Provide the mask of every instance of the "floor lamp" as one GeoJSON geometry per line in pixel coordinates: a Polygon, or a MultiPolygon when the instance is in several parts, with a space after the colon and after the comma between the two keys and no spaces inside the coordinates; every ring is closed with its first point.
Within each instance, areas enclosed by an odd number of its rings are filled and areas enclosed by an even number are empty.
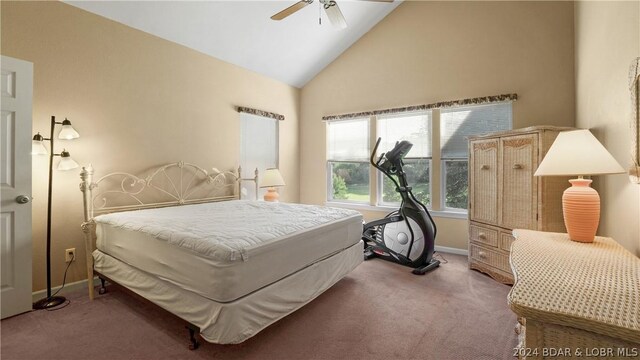
{"type": "Polygon", "coordinates": [[[71,158],[69,153],[65,150],[58,154],[54,153],[54,131],[56,125],[62,125],[62,128],[58,135],[58,139],[72,140],[79,137],[78,132],[71,126],[71,122],[67,119],[61,122],[55,122],[55,116],[51,116],[50,138],[45,138],[39,133],[33,136],[32,149],[32,155],[45,155],[49,154],[48,195],[47,222],[46,255],[47,295],[47,297],[37,301],[33,305],[33,309],[49,309],[63,304],[66,300],[63,296],[52,296],[51,285],[51,266],[50,262],[51,256],[52,191],[53,163],[54,156],[60,156],[61,158],[56,170],[70,170],[78,167],[78,164],[71,158]],[[50,151],[49,153],[42,142],[49,141],[49,147],[50,151]]]}

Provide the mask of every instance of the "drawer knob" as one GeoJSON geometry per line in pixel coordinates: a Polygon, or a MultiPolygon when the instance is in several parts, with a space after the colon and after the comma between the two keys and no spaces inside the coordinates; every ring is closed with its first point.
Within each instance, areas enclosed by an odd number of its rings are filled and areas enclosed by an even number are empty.
{"type": "Polygon", "coordinates": [[[483,251],[479,251],[478,254],[480,258],[486,258],[487,256],[485,252],[483,251]]]}
{"type": "Polygon", "coordinates": [[[481,239],[486,239],[486,235],[483,233],[479,233],[478,238],[481,239]]]}
{"type": "Polygon", "coordinates": [[[487,164],[481,166],[481,170],[487,170],[489,169],[489,165],[485,165],[487,164]]]}
{"type": "Polygon", "coordinates": [[[523,166],[520,164],[514,164],[513,167],[513,169],[523,169],[523,166]]]}

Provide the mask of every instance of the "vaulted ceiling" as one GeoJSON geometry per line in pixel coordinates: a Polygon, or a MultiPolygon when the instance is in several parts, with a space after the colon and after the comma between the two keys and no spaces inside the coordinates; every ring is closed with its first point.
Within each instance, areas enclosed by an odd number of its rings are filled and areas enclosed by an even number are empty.
{"type": "Polygon", "coordinates": [[[270,20],[271,16],[293,4],[297,0],[275,1],[270,0],[250,1],[66,1],[71,5],[135,28],[275,79],[296,87],[302,87],[400,4],[400,0],[389,3],[369,1],[336,0],[348,24],[346,29],[337,29],[332,26],[318,0],[280,21],[270,20]]]}

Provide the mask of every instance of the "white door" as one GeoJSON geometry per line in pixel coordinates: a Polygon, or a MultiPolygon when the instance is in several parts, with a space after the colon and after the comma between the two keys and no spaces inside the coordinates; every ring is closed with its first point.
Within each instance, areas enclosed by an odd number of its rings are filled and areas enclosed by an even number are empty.
{"type": "Polygon", "coordinates": [[[0,61],[1,73],[0,164],[1,205],[0,236],[0,275],[1,319],[31,310],[32,305],[32,224],[31,193],[32,189],[31,168],[32,107],[33,63],[2,56],[0,61]]]}

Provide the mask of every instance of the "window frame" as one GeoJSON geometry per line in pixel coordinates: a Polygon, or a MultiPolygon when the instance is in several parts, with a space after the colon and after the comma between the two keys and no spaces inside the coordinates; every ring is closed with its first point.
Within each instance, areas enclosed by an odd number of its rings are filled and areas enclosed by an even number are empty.
{"type": "MultiPolygon", "coordinates": [[[[431,157],[416,157],[406,158],[406,160],[427,160],[429,165],[429,203],[425,204],[429,210],[431,214],[439,217],[456,218],[464,219],[468,218],[468,208],[460,209],[446,206],[446,161],[467,161],[467,179],[469,167],[469,154],[467,150],[466,157],[442,157],[441,130],[443,121],[441,117],[441,110],[473,108],[483,106],[493,106],[503,104],[510,106],[509,130],[513,129],[513,101],[501,101],[483,104],[474,104],[442,108],[434,108],[418,111],[409,111],[392,115],[396,117],[408,116],[418,113],[429,113],[430,117],[431,157]],[[434,194],[434,186],[438,187],[439,194],[434,194]]],[[[360,210],[387,212],[398,208],[399,203],[383,202],[383,180],[385,175],[373,167],[368,160],[366,162],[370,167],[369,184],[369,201],[360,201],[341,199],[332,199],[333,191],[333,184],[331,162],[365,163],[363,161],[353,160],[329,160],[327,148],[326,165],[326,180],[327,190],[326,201],[328,205],[335,205],[360,210]]],[[[369,157],[373,149],[374,139],[378,139],[379,131],[377,126],[379,118],[388,118],[388,115],[378,116],[372,115],[367,117],[344,120],[328,120],[327,124],[334,122],[367,120],[369,127],[368,141],[369,157]]],[[[329,126],[326,126],[326,144],[329,140],[329,126]]],[[[487,134],[495,130],[486,130],[487,134]]],[[[469,185],[467,180],[467,189],[469,185]]]]}
{"type": "Polygon", "coordinates": [[[361,164],[364,163],[370,166],[369,160],[334,160],[329,158],[329,135],[330,131],[329,126],[332,123],[342,123],[362,121],[366,121],[369,132],[367,138],[367,147],[369,155],[371,151],[371,117],[363,117],[361,118],[357,118],[346,120],[328,121],[325,127],[326,129],[326,136],[325,167],[326,174],[325,178],[326,184],[326,202],[334,204],[347,204],[362,205],[371,204],[372,198],[371,170],[369,173],[369,185],[368,194],[369,200],[363,201],[344,199],[333,199],[333,174],[332,163],[357,163],[361,164]]]}
{"type": "MultiPolygon", "coordinates": [[[[383,120],[397,119],[406,117],[419,116],[427,116],[428,122],[428,126],[427,133],[433,134],[433,110],[430,109],[426,110],[410,111],[388,115],[374,116],[371,117],[373,121],[372,130],[375,140],[380,136],[380,128],[379,124],[383,120]]],[[[400,202],[384,202],[384,190],[383,188],[385,175],[376,169],[376,185],[375,183],[376,194],[375,203],[371,202],[373,206],[386,207],[396,207],[400,206],[400,202]]],[[[433,135],[429,141],[431,156],[417,157],[408,157],[404,160],[427,160],[428,164],[428,169],[431,170],[433,165],[433,135]]],[[[433,201],[432,192],[432,171],[429,171],[429,203],[424,205],[430,208],[433,201]]]]}
{"type": "MultiPolygon", "coordinates": [[[[440,168],[439,170],[440,174],[440,207],[443,211],[468,214],[468,197],[467,200],[467,208],[463,209],[454,208],[446,206],[446,198],[447,194],[446,183],[446,161],[452,161],[467,160],[467,178],[468,180],[469,160],[469,152],[467,148],[466,157],[442,157],[442,146],[441,142],[442,132],[442,125],[444,121],[442,118],[442,110],[454,110],[458,109],[464,111],[464,109],[483,107],[502,105],[509,105],[510,109],[508,129],[513,129],[513,101],[505,101],[503,102],[497,102],[482,104],[458,106],[444,109],[438,109],[439,116],[438,120],[440,124],[438,132],[440,150],[439,154],[440,168]]],[[[467,179],[467,197],[469,193],[469,184],[467,179]]],[[[492,132],[497,130],[492,130],[492,132]]]]}

